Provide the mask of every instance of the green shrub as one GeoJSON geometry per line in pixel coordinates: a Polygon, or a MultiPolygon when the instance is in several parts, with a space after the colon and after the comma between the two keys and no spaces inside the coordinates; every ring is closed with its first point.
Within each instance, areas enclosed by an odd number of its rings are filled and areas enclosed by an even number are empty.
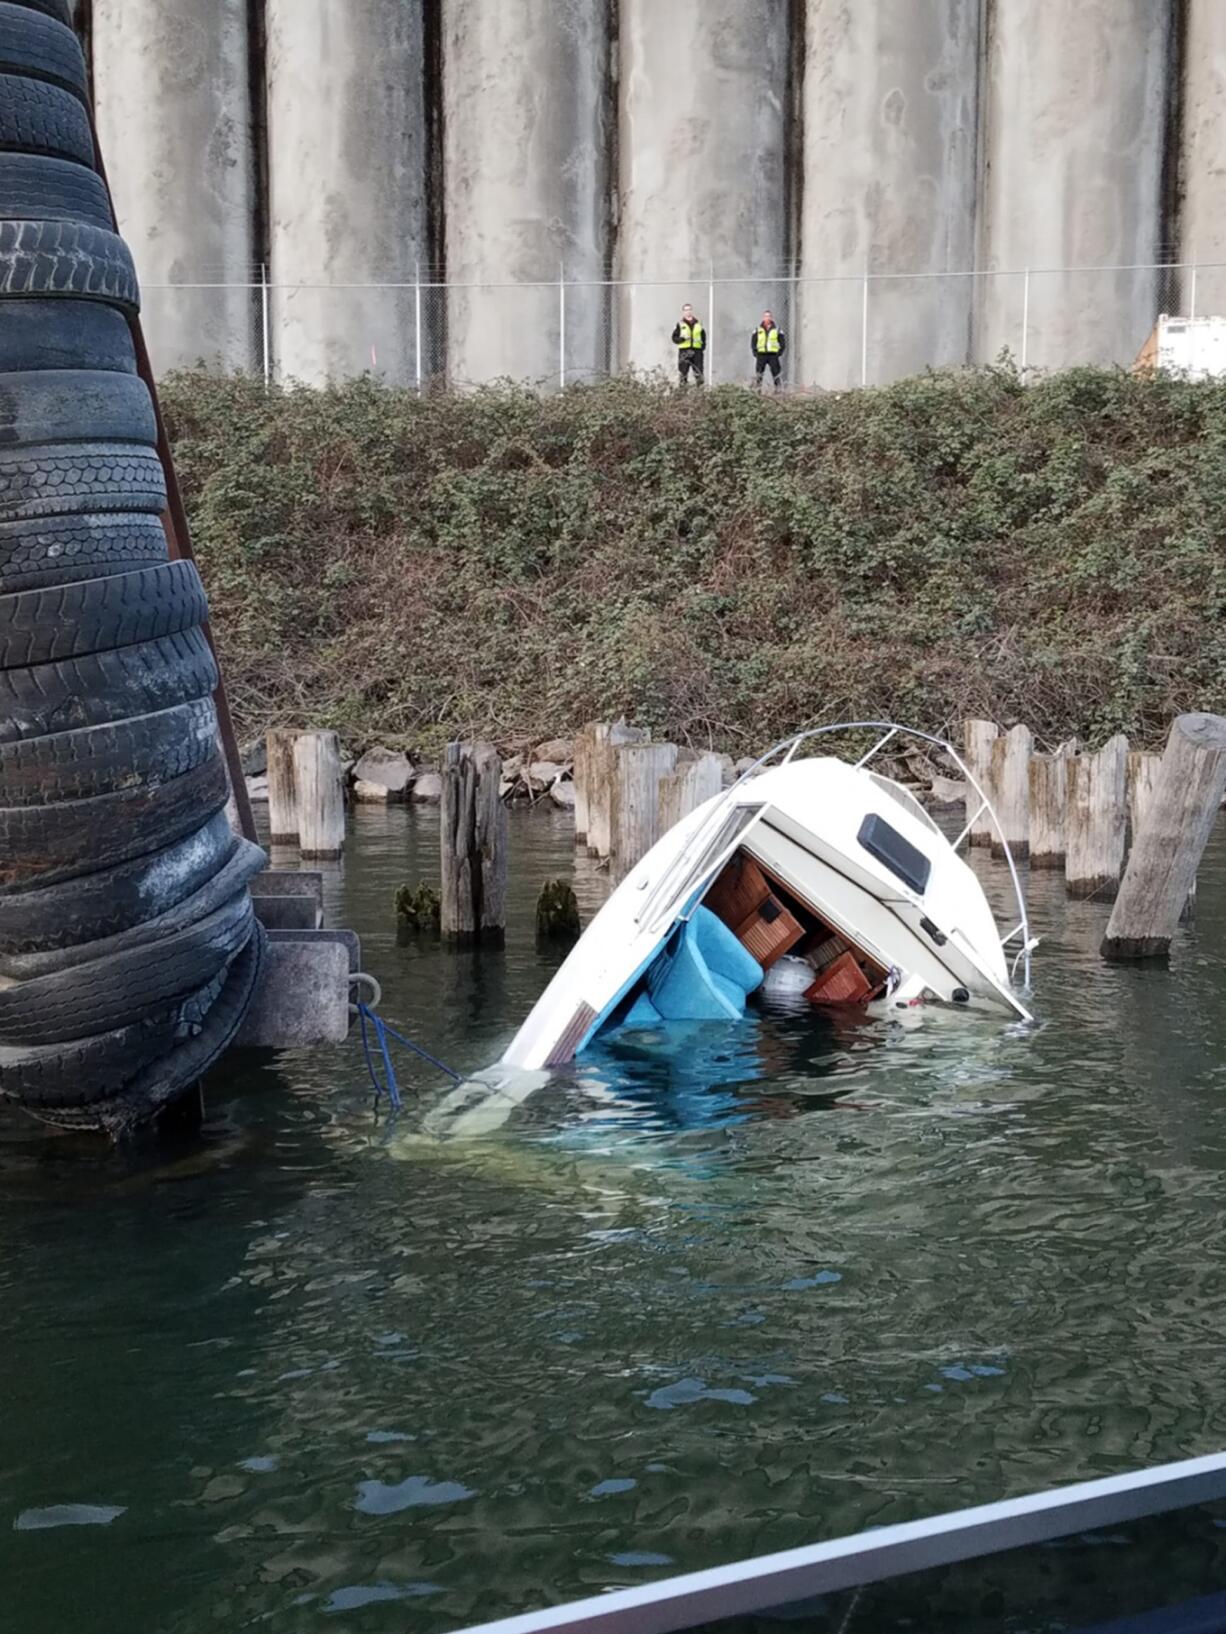
{"type": "Polygon", "coordinates": [[[479,734],[516,746],[623,712],[677,740],[742,751],[821,719],[890,717],[941,730],[969,713],[1031,724],[1042,736],[1099,739],[1116,730],[1156,743],[1175,710],[1226,707],[1226,387],[1079,368],[1025,385],[1010,368],[918,377],[878,390],[766,400],[734,386],[681,396],[658,383],[623,379],[548,396],[507,388],[419,396],[364,379],[330,391],[272,390],[247,377],[170,376],[163,397],[235,710],[245,733],[290,720],[338,727],[354,742],[380,737],[429,748],[448,736],[479,734]]]}

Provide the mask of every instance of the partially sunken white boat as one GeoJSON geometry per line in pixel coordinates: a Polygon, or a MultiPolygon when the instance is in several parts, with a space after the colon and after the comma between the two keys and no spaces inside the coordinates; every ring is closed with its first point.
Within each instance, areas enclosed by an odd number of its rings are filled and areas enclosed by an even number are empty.
{"type": "Polygon", "coordinates": [[[817,1006],[906,1007],[932,1002],[1027,1021],[1031,1016],[1011,978],[1018,972],[1028,988],[1032,941],[1017,872],[988,800],[950,744],[888,723],[851,723],[798,734],[770,752],[731,789],[712,799],[663,836],[611,895],[536,1004],[503,1057],[504,1065],[526,1069],[561,1067],[597,1040],[623,1028],[667,1028],[672,1022],[729,1021],[741,1017],[756,992],[787,987],[817,1006]],[[958,853],[973,824],[951,843],[906,788],[870,769],[874,756],[901,731],[946,750],[993,821],[1017,898],[1017,922],[1002,935],[976,875],[958,853]],[[828,733],[867,725],[884,732],[870,753],[855,765],[827,756],[796,758],[800,747],[828,733]]]}

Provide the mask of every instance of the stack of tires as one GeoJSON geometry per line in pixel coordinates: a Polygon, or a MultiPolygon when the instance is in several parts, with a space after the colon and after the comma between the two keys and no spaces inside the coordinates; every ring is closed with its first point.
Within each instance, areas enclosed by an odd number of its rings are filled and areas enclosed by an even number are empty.
{"type": "Polygon", "coordinates": [[[191,1087],[232,1040],[260,975],[265,943],[246,886],[265,861],[261,850],[232,834],[225,812],[228,787],[212,696],[218,676],[203,630],[207,602],[193,564],[169,560],[161,515],[167,501],[150,394],[139,377],[128,317],[138,310],[136,277],[95,164],[84,57],[69,24],[69,0],[0,0],[0,1095],[55,1123],[120,1132],[191,1087]]]}

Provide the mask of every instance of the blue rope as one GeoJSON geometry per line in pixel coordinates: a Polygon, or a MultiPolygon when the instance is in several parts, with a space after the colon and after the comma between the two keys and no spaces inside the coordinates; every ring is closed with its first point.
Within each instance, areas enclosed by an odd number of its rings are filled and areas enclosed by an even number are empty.
{"type": "Polygon", "coordinates": [[[388,1043],[390,1037],[419,1056],[458,1084],[463,1081],[461,1075],[439,1060],[428,1051],[390,1026],[365,1003],[359,1003],[357,1007],[366,1066],[377,1097],[386,1094],[394,1111],[401,1110],[402,1100],[388,1043]],[[383,1062],[384,1078],[380,1079],[372,1053],[368,1029],[368,1022],[374,1033],[383,1062]]]}

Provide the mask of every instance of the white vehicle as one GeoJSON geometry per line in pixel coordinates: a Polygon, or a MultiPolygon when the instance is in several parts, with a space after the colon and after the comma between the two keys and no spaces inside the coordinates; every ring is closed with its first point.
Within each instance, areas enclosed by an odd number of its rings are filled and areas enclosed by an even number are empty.
{"type": "Polygon", "coordinates": [[[613,893],[541,996],[502,1058],[505,1066],[531,1070],[563,1066],[601,1036],[624,1027],[665,1028],[670,1022],[733,1019],[743,1015],[747,1000],[786,959],[792,986],[800,965],[804,996],[815,1005],[948,1003],[1028,1021],[1032,1017],[1010,980],[1020,965],[1027,987],[1033,946],[1017,871],[989,802],[954,750],[939,739],[888,723],[846,723],[801,733],[777,746],[729,790],[709,801],[663,836],[613,893]],[[868,768],[873,757],[901,731],[947,750],[991,818],[1006,856],[1018,905],[1018,923],[1002,937],[977,877],[957,852],[970,826],[951,844],[908,790],[868,768]],[[831,757],[796,759],[800,746],[828,733],[868,726],[885,734],[855,766],[831,757]]]}

